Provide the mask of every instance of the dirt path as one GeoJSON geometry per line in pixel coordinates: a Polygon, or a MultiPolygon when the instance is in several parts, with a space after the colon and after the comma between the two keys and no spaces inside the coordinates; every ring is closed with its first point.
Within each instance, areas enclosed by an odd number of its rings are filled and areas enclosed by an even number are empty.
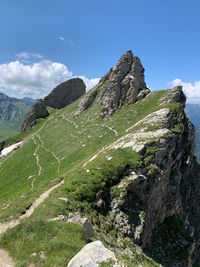
{"type": "MultiPolygon", "coordinates": [[[[36,208],[49,196],[51,192],[65,182],[64,181],[63,179],[61,182],[53,186],[39,196],[39,198],[35,200],[35,201],[26,212],[17,219],[8,222],[2,223],[0,223],[0,235],[4,233],[7,229],[12,228],[16,226],[25,218],[27,218],[31,216],[36,208]]],[[[15,263],[9,255],[8,252],[3,249],[0,249],[0,267],[14,267],[16,263],[15,263]]],[[[41,142],[42,143],[41,139],[37,136],[40,131],[41,131],[44,126],[46,125],[47,121],[51,120],[55,117],[54,116],[45,121],[45,122],[42,126],[38,131],[27,138],[26,138],[20,143],[21,147],[29,140],[35,136],[36,136],[38,137],[41,142]]],[[[39,170],[38,172],[38,176],[39,176],[41,171],[41,167],[39,164],[39,156],[37,155],[37,151],[39,147],[39,143],[34,153],[34,155],[36,159],[39,170]]],[[[6,156],[4,160],[0,162],[0,165],[17,151],[15,150],[11,151],[8,156],[6,156]]],[[[59,172],[60,160],[55,155],[54,153],[55,158],[58,160],[58,170],[59,172]]],[[[34,185],[33,186],[34,181],[32,181],[32,189],[34,185]]],[[[52,154],[53,152],[48,151],[52,154]]],[[[34,142],[35,144],[35,139],[34,142]]]]}
{"type": "Polygon", "coordinates": [[[53,155],[53,157],[57,160],[58,164],[58,175],[60,172],[60,162],[61,160],[56,156],[54,152],[51,151],[44,146],[44,143],[41,138],[40,135],[37,134],[36,136],[37,136],[41,143],[41,148],[42,146],[44,150],[53,155]]]}
{"type": "Polygon", "coordinates": [[[1,264],[0,266],[3,267],[14,267],[15,265],[14,261],[12,259],[6,251],[2,249],[0,249],[0,264],[1,264]]]}
{"type": "Polygon", "coordinates": [[[62,119],[66,120],[74,125],[75,128],[78,128],[79,127],[75,122],[71,120],[67,117],[66,118],[63,114],[62,116],[62,119]]]}
{"type": "MultiPolygon", "coordinates": [[[[2,234],[8,229],[12,228],[16,226],[25,218],[27,218],[31,216],[36,208],[49,196],[52,191],[64,183],[64,180],[61,181],[61,182],[53,186],[39,196],[39,198],[35,200],[35,201],[26,212],[17,219],[8,222],[2,223],[0,223],[0,235],[2,234]]],[[[15,264],[9,255],[8,252],[2,249],[0,249],[0,266],[3,267],[14,267],[15,264]]]]}
{"type": "Polygon", "coordinates": [[[37,143],[35,139],[34,138],[34,143],[37,147],[36,148],[34,152],[34,156],[36,159],[36,163],[38,167],[38,176],[40,176],[42,168],[39,163],[39,154],[38,156],[37,152],[39,148],[39,144],[37,145],[37,143]]]}
{"type": "Polygon", "coordinates": [[[35,209],[36,208],[49,196],[51,192],[65,182],[64,181],[63,179],[61,182],[53,186],[43,193],[41,194],[39,198],[35,200],[35,202],[31,205],[29,209],[26,210],[25,214],[19,216],[19,218],[8,222],[2,223],[0,223],[0,234],[3,234],[7,229],[12,228],[19,224],[22,219],[30,217],[33,213],[35,209]]]}

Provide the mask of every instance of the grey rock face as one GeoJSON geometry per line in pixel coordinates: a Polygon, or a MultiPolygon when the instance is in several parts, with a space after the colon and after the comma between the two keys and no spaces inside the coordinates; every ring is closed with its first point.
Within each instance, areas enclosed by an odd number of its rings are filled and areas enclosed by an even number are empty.
{"type": "Polygon", "coordinates": [[[72,78],[74,79],[71,79],[62,83],[52,90],[50,94],[44,98],[44,101],[46,105],[56,109],[60,109],[73,102],[85,93],[86,86],[85,85],[81,79],[77,78],[72,78]]]}
{"type": "MultiPolygon", "coordinates": [[[[86,267],[96,267],[100,266],[100,263],[109,261],[110,260],[114,261],[115,262],[117,261],[115,256],[113,252],[112,252],[106,248],[104,246],[101,242],[102,241],[96,241],[86,245],[68,264],[67,267],[81,267],[79,266],[86,267]]],[[[119,267],[119,265],[112,265],[114,266],[119,267]]]]}
{"type": "Polygon", "coordinates": [[[1,141],[3,142],[0,142],[0,153],[3,149],[5,144],[5,141],[1,141]]]}
{"type": "MultiPolygon", "coordinates": [[[[159,250],[161,262],[164,266],[194,266],[188,265],[189,259],[183,257],[179,248],[186,246],[189,252],[193,248],[193,261],[195,257],[199,260],[200,233],[199,218],[200,210],[199,206],[200,196],[200,166],[197,166],[194,155],[194,127],[187,118],[184,111],[185,102],[184,101],[185,97],[180,87],[176,87],[171,89],[161,103],[181,103],[177,111],[169,110],[165,108],[150,114],[145,118],[138,122],[136,126],[141,124],[144,129],[147,122],[152,126],[156,125],[164,133],[156,140],[145,144],[141,152],[139,151],[143,163],[139,168],[131,169],[127,168],[118,183],[113,186],[109,186],[105,187],[103,193],[96,198],[96,207],[98,214],[102,214],[100,226],[96,226],[101,230],[105,224],[102,218],[104,218],[108,223],[112,222],[113,229],[116,229],[122,234],[123,238],[128,238],[135,243],[143,248],[151,256],[158,255],[159,250]],[[181,220],[183,220],[182,230],[178,233],[176,227],[173,231],[172,223],[180,224],[181,220]],[[105,211],[108,211],[105,218],[104,216],[105,211]],[[194,234],[194,239],[189,237],[194,234]]],[[[112,145],[123,148],[126,143],[126,139],[122,137],[112,145]]],[[[109,239],[109,232],[105,232],[101,232],[108,244],[113,244],[109,239]]],[[[127,140],[132,142],[130,146],[138,140],[133,138],[127,140]]],[[[145,132],[153,134],[159,129],[145,132]]],[[[143,134],[140,127],[138,131],[139,136],[143,134]]],[[[138,132],[133,132],[132,136],[136,136],[138,132]]]]}
{"type": "Polygon", "coordinates": [[[162,100],[162,104],[171,103],[179,102],[179,103],[183,104],[183,105],[185,108],[185,104],[186,98],[182,90],[182,86],[177,86],[175,87],[170,89],[170,91],[162,100]]]}
{"type": "Polygon", "coordinates": [[[44,118],[48,116],[49,114],[48,110],[47,110],[45,102],[43,100],[39,99],[36,103],[28,112],[25,117],[24,122],[22,126],[21,132],[25,132],[32,129],[35,125],[38,118],[44,118]]]}
{"type": "Polygon", "coordinates": [[[76,116],[80,115],[83,111],[87,109],[88,107],[94,100],[96,97],[95,103],[101,102],[101,118],[107,118],[115,113],[121,106],[124,101],[127,104],[132,104],[141,99],[145,97],[150,91],[147,87],[144,78],[144,69],[141,63],[139,58],[133,55],[131,51],[127,51],[121,58],[115,67],[110,70],[100,81],[98,85],[89,93],[83,99],[80,103],[78,111],[73,115],[76,116]],[[98,98],[96,98],[97,94],[100,89],[100,94],[98,98]]]}
{"type": "Polygon", "coordinates": [[[74,117],[76,117],[80,115],[82,113],[91,105],[95,98],[97,94],[97,91],[96,90],[92,90],[90,93],[85,96],[79,104],[78,106],[78,110],[75,112],[74,117]]]}
{"type": "Polygon", "coordinates": [[[101,116],[106,118],[115,113],[117,109],[120,105],[123,100],[128,104],[132,104],[136,102],[138,94],[141,90],[146,88],[146,84],[144,80],[144,69],[138,57],[133,56],[132,52],[129,51],[123,55],[116,66],[113,69],[110,75],[108,82],[106,86],[105,92],[101,100],[102,108],[101,110],[102,112],[101,116]]]}
{"type": "Polygon", "coordinates": [[[37,118],[44,118],[49,115],[47,108],[47,106],[57,109],[58,109],[62,108],[78,99],[81,96],[85,93],[85,85],[82,80],[78,78],[73,78],[75,79],[72,79],[62,83],[52,90],[51,93],[42,100],[41,99],[36,102],[36,103],[29,111],[26,115],[22,127],[21,132],[25,132],[33,128],[33,127],[36,123],[37,118]]]}

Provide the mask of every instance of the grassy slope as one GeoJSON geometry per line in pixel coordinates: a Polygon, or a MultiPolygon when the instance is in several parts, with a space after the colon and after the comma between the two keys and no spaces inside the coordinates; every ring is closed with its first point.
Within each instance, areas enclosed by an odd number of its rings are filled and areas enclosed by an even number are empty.
{"type": "MultiPolygon", "coordinates": [[[[66,204],[62,201],[58,200],[58,197],[67,197],[74,192],[86,181],[92,181],[85,185],[85,193],[89,187],[95,190],[95,186],[105,180],[97,180],[103,178],[101,172],[96,180],[92,180],[94,176],[90,174],[86,175],[86,170],[82,168],[83,164],[100,150],[125,134],[125,130],[149,114],[165,106],[159,106],[160,97],[161,99],[168,91],[158,91],[153,93],[145,99],[133,105],[127,106],[125,105],[107,121],[103,120],[99,118],[100,105],[96,105],[90,106],[90,108],[80,116],[76,118],[71,118],[76,108],[79,100],[63,109],[57,111],[47,118],[39,130],[33,130],[28,141],[10,157],[0,162],[0,221],[6,221],[16,217],[19,213],[24,211],[43,191],[51,186],[58,181],[61,177],[65,177],[65,184],[52,193],[50,197],[35,211],[31,218],[24,221],[24,228],[32,221],[41,221],[46,224],[57,228],[61,223],[50,223],[46,222],[47,218],[57,216],[60,214],[66,214],[66,204]],[[34,151],[39,155],[39,163],[42,169],[39,177],[34,151]],[[34,187],[31,191],[31,183],[34,178],[34,187]],[[9,205],[8,209],[2,209],[5,205],[9,205]],[[33,177],[28,179],[31,175],[33,177]],[[60,166],[58,167],[60,161],[60,166]]],[[[21,255],[18,248],[18,242],[21,249],[25,249],[22,244],[24,239],[22,227],[18,226],[18,237],[15,236],[16,228],[8,231],[4,236],[2,245],[7,248],[15,258],[20,258],[31,262],[30,254],[34,252],[34,243],[41,249],[44,240],[40,240],[41,234],[40,229],[34,229],[29,236],[32,246],[27,253],[27,257],[21,255]]],[[[95,169],[99,162],[97,158],[95,161],[89,164],[89,167],[95,169]]],[[[53,266],[65,266],[64,264],[57,265],[59,258],[53,266]]],[[[108,165],[107,180],[110,176],[108,165]]],[[[44,261],[44,266],[47,266],[48,259],[44,261]]],[[[46,242],[50,241],[52,237],[47,237],[46,242]]],[[[139,157],[134,164],[139,164],[139,157]]],[[[120,156],[116,158],[121,163],[120,156]]],[[[100,159],[104,164],[106,160],[100,159]]],[[[66,244],[67,240],[62,240],[66,244]]],[[[127,157],[130,156],[128,151],[127,157]]],[[[15,140],[22,138],[18,137],[15,140]]],[[[117,164],[117,161],[112,164],[117,164]]]]}

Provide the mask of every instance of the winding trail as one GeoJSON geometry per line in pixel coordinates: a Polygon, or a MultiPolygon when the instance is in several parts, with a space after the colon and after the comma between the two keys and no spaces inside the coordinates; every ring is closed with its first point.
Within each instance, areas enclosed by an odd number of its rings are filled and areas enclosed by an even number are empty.
{"type": "Polygon", "coordinates": [[[73,124],[75,128],[78,128],[79,127],[75,122],[71,120],[67,117],[66,118],[63,114],[62,117],[61,115],[62,119],[66,120],[73,124]]]}
{"type": "Polygon", "coordinates": [[[118,136],[118,132],[114,129],[113,128],[108,126],[104,124],[103,125],[103,126],[109,129],[109,130],[114,132],[115,136],[118,136]]]}
{"type": "Polygon", "coordinates": [[[44,143],[41,138],[40,135],[37,134],[36,136],[37,136],[41,143],[41,146],[44,150],[53,155],[53,157],[57,160],[58,164],[58,175],[60,172],[60,164],[61,160],[57,157],[53,151],[51,151],[44,146],[44,143]]]}
{"type": "Polygon", "coordinates": [[[12,228],[16,226],[20,223],[20,221],[31,216],[36,208],[49,196],[52,191],[61,185],[64,184],[64,180],[62,180],[62,181],[55,185],[50,188],[39,196],[39,198],[35,200],[31,206],[25,212],[25,213],[19,216],[18,219],[13,220],[8,222],[2,223],[0,223],[0,235],[4,233],[7,229],[12,228]]]}
{"type": "Polygon", "coordinates": [[[36,148],[34,152],[34,156],[36,159],[36,163],[38,167],[39,171],[38,169],[38,178],[40,176],[42,168],[39,163],[39,154],[38,156],[37,152],[39,148],[39,144],[37,145],[37,143],[34,138],[34,144],[36,145],[38,146],[36,148]]]}
{"type": "MultiPolygon", "coordinates": [[[[49,196],[52,191],[61,185],[64,184],[64,180],[62,180],[62,181],[55,185],[50,188],[39,196],[39,198],[35,200],[33,204],[29,207],[24,214],[19,216],[18,219],[13,220],[8,222],[2,223],[0,223],[0,235],[4,233],[8,229],[12,228],[18,225],[21,221],[22,220],[31,216],[36,208],[49,196]]],[[[14,267],[15,263],[14,262],[9,255],[8,252],[2,249],[0,249],[0,261],[1,267],[14,267]]]]}
{"type": "MultiPolygon", "coordinates": [[[[55,185],[50,188],[39,196],[39,198],[35,200],[33,204],[25,211],[25,213],[19,216],[18,219],[12,220],[8,222],[2,223],[0,223],[0,235],[1,235],[9,229],[14,227],[18,225],[21,221],[22,220],[31,216],[36,208],[49,196],[52,191],[64,183],[64,179],[62,181],[55,185]]],[[[9,255],[9,254],[6,250],[2,249],[0,249],[0,266],[3,267],[14,267],[16,263],[13,260],[9,255]]],[[[43,125],[34,133],[27,138],[25,138],[22,142],[21,147],[29,140],[32,138],[34,139],[34,143],[37,145],[36,140],[35,142],[34,136],[37,136],[41,143],[44,144],[38,134],[43,128],[49,120],[53,120],[54,116],[45,121],[43,125]]],[[[39,163],[39,154],[38,156],[37,151],[39,148],[39,143],[34,153],[39,170],[38,172],[38,176],[40,176],[41,170],[42,169],[39,163]]],[[[4,162],[9,158],[15,154],[16,150],[12,150],[0,163],[0,165],[4,162]]],[[[53,152],[47,151],[53,154],[54,156],[58,161],[58,170],[59,172],[60,160],[53,152]]],[[[34,179],[31,184],[31,190],[33,190],[34,184],[35,179],[34,179]]]]}

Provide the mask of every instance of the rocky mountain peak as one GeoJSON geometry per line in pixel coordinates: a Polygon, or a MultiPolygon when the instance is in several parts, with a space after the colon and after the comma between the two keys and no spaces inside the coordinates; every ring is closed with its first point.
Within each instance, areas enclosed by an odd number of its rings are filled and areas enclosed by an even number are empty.
{"type": "Polygon", "coordinates": [[[48,106],[56,109],[60,109],[73,102],[85,93],[86,89],[86,87],[83,81],[79,78],[73,78],[62,83],[52,90],[50,94],[43,99],[39,99],[26,115],[22,127],[21,132],[25,132],[33,128],[33,127],[36,123],[37,118],[43,118],[48,117],[49,113],[47,109],[48,106]]]}
{"type": "Polygon", "coordinates": [[[100,95],[95,102],[101,102],[101,112],[100,116],[103,118],[107,118],[115,113],[121,106],[124,101],[127,104],[132,104],[141,99],[145,97],[150,91],[147,87],[144,78],[144,69],[141,63],[139,58],[133,55],[132,51],[127,51],[120,59],[115,67],[110,70],[100,81],[98,85],[85,96],[80,103],[78,111],[75,113],[75,117],[79,115],[93,102],[97,95],[98,91],[100,91],[100,95]]]}

